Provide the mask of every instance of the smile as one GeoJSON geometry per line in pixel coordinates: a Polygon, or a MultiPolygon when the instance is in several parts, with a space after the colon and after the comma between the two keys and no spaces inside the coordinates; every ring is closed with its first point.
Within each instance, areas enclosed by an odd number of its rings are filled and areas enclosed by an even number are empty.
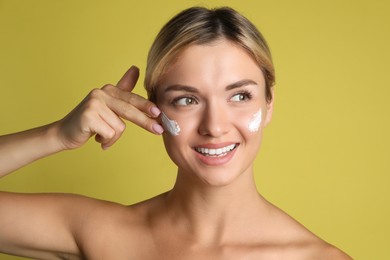
{"type": "Polygon", "coordinates": [[[216,148],[217,149],[211,148],[199,147],[195,147],[195,150],[199,153],[205,156],[216,157],[220,157],[224,156],[228,153],[235,149],[237,146],[237,144],[232,144],[224,147],[216,148]]]}

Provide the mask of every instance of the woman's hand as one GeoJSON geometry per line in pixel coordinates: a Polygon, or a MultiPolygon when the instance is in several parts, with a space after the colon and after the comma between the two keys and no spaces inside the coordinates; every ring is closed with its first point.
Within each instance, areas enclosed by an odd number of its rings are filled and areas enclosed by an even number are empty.
{"type": "Polygon", "coordinates": [[[112,85],[107,85],[100,89],[92,90],[84,100],[71,112],[66,117],[59,121],[50,124],[25,131],[4,136],[0,136],[0,177],[5,175],[36,160],[67,149],[73,149],[79,147],[85,143],[91,136],[96,135],[95,139],[100,143],[103,149],[108,148],[116,142],[123,132],[125,128],[125,124],[122,119],[128,120],[155,134],[161,134],[163,129],[156,120],[157,116],[160,114],[160,110],[151,102],[140,96],[131,92],[137,81],[139,74],[138,68],[132,66],[118,83],[116,87],[112,85]]]}
{"type": "Polygon", "coordinates": [[[139,77],[139,68],[132,66],[124,75],[118,83],[116,87],[112,85],[106,85],[100,89],[93,89],[79,105],[64,118],[58,122],[59,126],[58,133],[64,149],[73,149],[81,146],[92,136],[96,134],[95,140],[100,143],[103,149],[107,149],[117,141],[125,129],[125,124],[122,119],[128,120],[149,131],[156,134],[161,134],[163,130],[162,126],[155,120],[160,112],[156,105],[144,98],[136,94],[131,92],[133,89],[139,77]]]}

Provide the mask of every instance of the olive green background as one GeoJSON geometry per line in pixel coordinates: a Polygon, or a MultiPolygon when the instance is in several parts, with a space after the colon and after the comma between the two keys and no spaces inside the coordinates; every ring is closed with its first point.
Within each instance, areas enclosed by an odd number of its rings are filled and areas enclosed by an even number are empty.
{"type": "MultiPolygon", "coordinates": [[[[389,101],[390,95],[389,65],[390,55],[390,3],[382,0],[360,1],[303,1],[173,1],[56,1],[0,0],[0,134],[12,133],[44,124],[63,118],[93,88],[116,82],[132,63],[141,68],[141,79],[135,91],[145,96],[142,84],[147,51],[159,29],[166,21],[180,10],[195,5],[210,7],[228,5],[240,11],[257,25],[270,44],[276,68],[277,78],[275,108],[273,122],[265,131],[262,149],[255,163],[256,179],[260,193],[290,214],[322,238],[344,250],[356,259],[390,259],[388,235],[390,231],[389,147],[390,143],[389,101]]],[[[165,152],[161,138],[127,123],[127,130],[117,144],[103,152],[93,140],[80,149],[61,153],[34,163],[2,179],[0,183],[0,190],[27,192],[70,192],[129,204],[154,196],[171,188],[175,178],[175,168],[165,152]]],[[[13,257],[0,255],[0,259],[18,259],[13,257]]]]}

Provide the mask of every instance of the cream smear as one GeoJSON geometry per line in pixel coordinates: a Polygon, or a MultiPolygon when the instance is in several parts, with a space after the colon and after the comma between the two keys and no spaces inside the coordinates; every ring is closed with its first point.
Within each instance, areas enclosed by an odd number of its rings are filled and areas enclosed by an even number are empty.
{"type": "Polygon", "coordinates": [[[161,119],[164,127],[166,131],[168,131],[172,136],[176,136],[178,135],[180,131],[180,127],[177,122],[168,118],[164,112],[161,112],[161,119]]]}
{"type": "Polygon", "coordinates": [[[256,113],[255,113],[251,119],[248,124],[248,128],[250,132],[254,132],[258,131],[262,121],[262,112],[260,107],[260,110],[256,113]]]}

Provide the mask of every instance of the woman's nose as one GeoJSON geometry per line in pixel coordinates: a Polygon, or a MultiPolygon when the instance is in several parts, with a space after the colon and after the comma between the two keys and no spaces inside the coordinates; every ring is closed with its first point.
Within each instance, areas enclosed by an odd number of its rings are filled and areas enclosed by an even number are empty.
{"type": "Polygon", "coordinates": [[[202,116],[200,121],[199,128],[199,134],[206,136],[215,137],[219,137],[229,132],[230,126],[228,114],[227,110],[223,106],[216,104],[209,104],[204,108],[202,116]]]}

